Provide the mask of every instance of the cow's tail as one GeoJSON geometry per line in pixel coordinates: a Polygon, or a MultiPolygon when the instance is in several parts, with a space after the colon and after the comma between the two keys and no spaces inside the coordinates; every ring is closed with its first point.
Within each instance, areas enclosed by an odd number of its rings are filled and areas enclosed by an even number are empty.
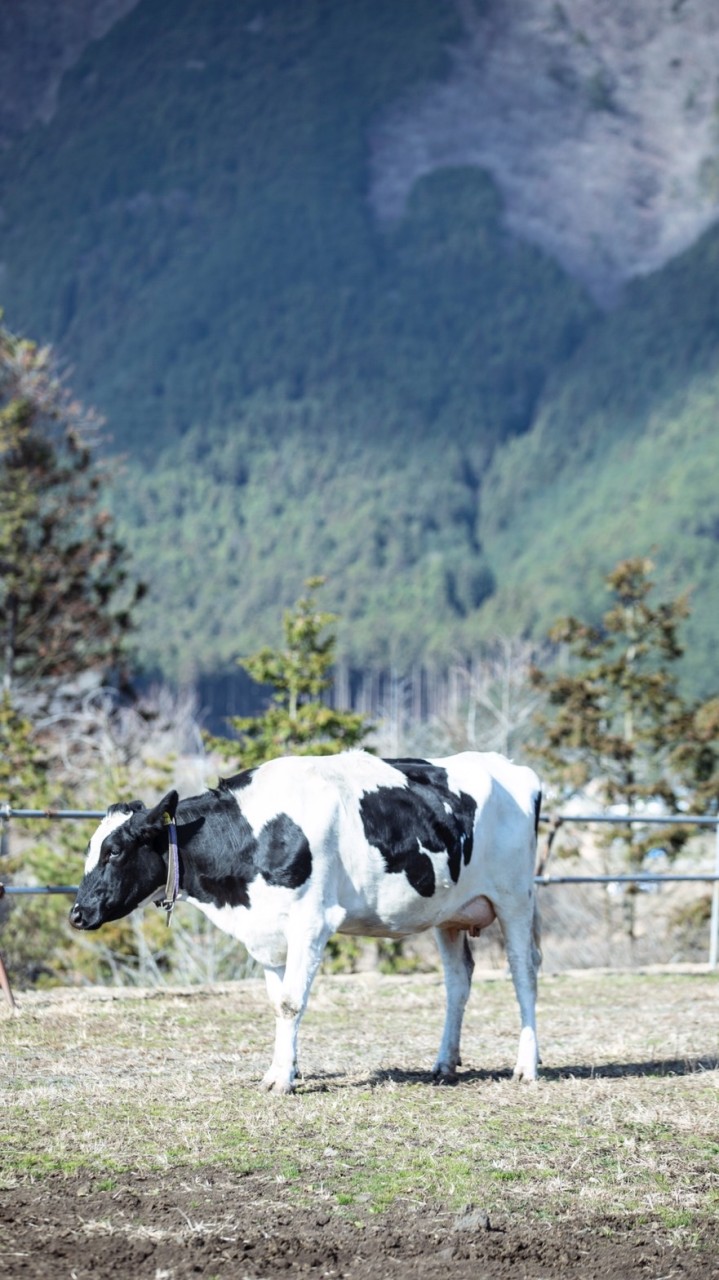
{"type": "Polygon", "coordinates": [[[542,798],[542,792],[540,787],[534,793],[533,801],[534,809],[534,827],[535,837],[538,837],[539,825],[541,813],[542,798]]]}
{"type": "MultiPolygon", "coordinates": [[[[533,903],[532,936],[533,957],[535,966],[538,970],[542,962],[541,937],[541,918],[536,884],[533,884],[533,903]]],[[[534,794],[534,821],[535,843],[535,866],[536,864],[536,854],[542,798],[542,789],[538,787],[534,794]]]]}

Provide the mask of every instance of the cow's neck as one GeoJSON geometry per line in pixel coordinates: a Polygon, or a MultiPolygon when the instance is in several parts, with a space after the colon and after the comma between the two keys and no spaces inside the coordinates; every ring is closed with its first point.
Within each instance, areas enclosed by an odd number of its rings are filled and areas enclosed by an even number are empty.
{"type": "Polygon", "coordinates": [[[180,885],[182,896],[204,904],[210,902],[220,905],[247,905],[247,882],[251,875],[251,862],[255,841],[251,828],[238,805],[237,797],[218,788],[180,802],[176,814],[180,867],[180,885]]]}

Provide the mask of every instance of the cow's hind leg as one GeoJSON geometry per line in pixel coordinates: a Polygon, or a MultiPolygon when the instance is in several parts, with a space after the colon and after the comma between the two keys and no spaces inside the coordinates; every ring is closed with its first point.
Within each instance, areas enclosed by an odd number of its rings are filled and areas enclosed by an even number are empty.
{"type": "Polygon", "coordinates": [[[537,972],[541,961],[541,953],[539,947],[539,920],[536,900],[521,915],[497,913],[503,932],[507,957],[520,1010],[521,1028],[517,1061],[513,1073],[515,1079],[530,1082],[536,1080],[539,1055],[536,1027],[537,972]]]}
{"type": "Polygon", "coordinates": [[[436,928],[435,935],[443,965],[446,996],[446,1009],[444,1030],[437,1058],[433,1068],[433,1074],[438,1082],[445,1082],[453,1079],[460,1061],[460,1042],[463,1016],[470,990],[474,963],[466,932],[451,928],[436,928]]]}

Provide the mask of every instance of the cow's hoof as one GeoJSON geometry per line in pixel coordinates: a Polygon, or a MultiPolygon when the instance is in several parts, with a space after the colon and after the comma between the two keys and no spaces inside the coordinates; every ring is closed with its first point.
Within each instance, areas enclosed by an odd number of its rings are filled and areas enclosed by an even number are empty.
{"type": "Polygon", "coordinates": [[[519,1049],[513,1076],[515,1080],[531,1083],[535,1082],[537,1078],[537,1066],[540,1059],[539,1050],[535,1030],[531,1027],[524,1027],[520,1033],[519,1049]]]}
{"type": "Polygon", "coordinates": [[[443,1063],[439,1063],[435,1065],[432,1072],[434,1085],[452,1085],[457,1083],[457,1076],[456,1069],[449,1064],[443,1063]]]}
{"type": "Polygon", "coordinates": [[[294,1090],[294,1080],[278,1074],[271,1070],[266,1073],[261,1083],[261,1088],[266,1092],[270,1092],[281,1095],[290,1095],[294,1090]]]}
{"type": "Polygon", "coordinates": [[[513,1080],[519,1083],[532,1084],[537,1082],[537,1072],[535,1067],[524,1067],[517,1065],[513,1072],[513,1080]]]}
{"type": "Polygon", "coordinates": [[[516,1067],[512,1072],[512,1079],[516,1080],[517,1084],[537,1084],[537,1075],[536,1071],[518,1071],[516,1067]]]}

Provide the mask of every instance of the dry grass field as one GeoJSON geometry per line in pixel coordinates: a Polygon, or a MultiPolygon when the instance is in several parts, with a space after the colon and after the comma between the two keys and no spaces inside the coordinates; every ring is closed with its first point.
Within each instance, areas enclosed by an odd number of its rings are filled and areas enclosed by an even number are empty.
{"type": "Polygon", "coordinates": [[[266,1097],[257,1085],[270,1057],[272,1022],[261,982],[250,980],[220,988],[160,992],[91,990],[24,994],[19,1016],[0,1019],[3,1060],[0,1106],[0,1277],[135,1277],[176,1280],[186,1277],[431,1277],[551,1280],[558,1276],[697,1280],[719,1275],[719,975],[687,970],[633,973],[587,971],[544,977],[540,992],[541,1081],[517,1086],[510,1078],[519,1027],[513,990],[501,973],[477,974],[466,1020],[464,1064],[455,1087],[434,1087],[429,1072],[441,1029],[443,994],[439,975],[324,977],[317,980],[304,1026],[301,1084],[292,1098],[266,1097]]]}

